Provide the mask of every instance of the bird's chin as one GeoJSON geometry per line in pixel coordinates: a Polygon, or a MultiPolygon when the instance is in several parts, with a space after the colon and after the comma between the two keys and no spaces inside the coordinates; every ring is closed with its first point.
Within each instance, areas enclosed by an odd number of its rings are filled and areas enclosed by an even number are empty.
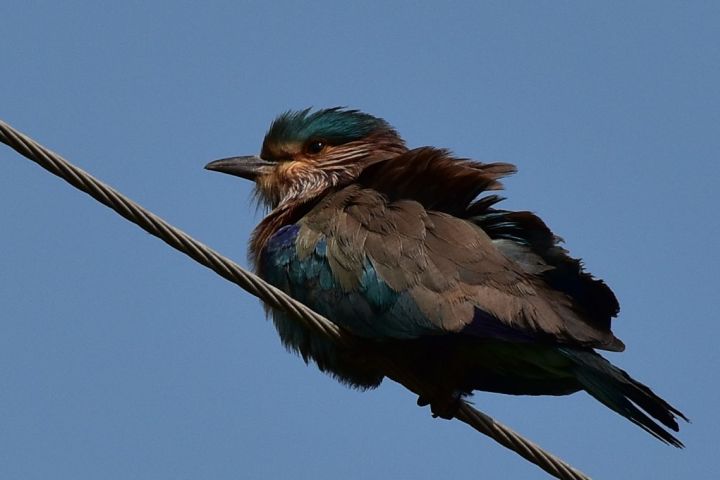
{"type": "Polygon", "coordinates": [[[257,182],[253,191],[253,199],[255,204],[258,209],[261,209],[267,212],[276,208],[279,203],[279,199],[270,192],[264,189],[263,190],[257,182]]]}

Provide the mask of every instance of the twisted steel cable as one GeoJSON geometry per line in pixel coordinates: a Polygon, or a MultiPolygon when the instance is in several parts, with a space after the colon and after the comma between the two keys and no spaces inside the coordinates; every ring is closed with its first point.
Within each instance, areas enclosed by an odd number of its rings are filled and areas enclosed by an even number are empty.
{"type": "MultiPolygon", "coordinates": [[[[324,335],[333,341],[348,346],[357,344],[360,340],[252,273],[168,223],[115,190],[0,120],[0,141],[97,200],[149,233],[230,281],[234,283],[272,307],[289,312],[306,327],[324,335]]],[[[522,436],[483,413],[478,411],[465,401],[461,401],[455,417],[536,465],[555,477],[564,480],[590,480],[587,476],[522,436]]],[[[409,373],[388,364],[389,377],[418,393],[423,390],[421,382],[409,373]]]]}

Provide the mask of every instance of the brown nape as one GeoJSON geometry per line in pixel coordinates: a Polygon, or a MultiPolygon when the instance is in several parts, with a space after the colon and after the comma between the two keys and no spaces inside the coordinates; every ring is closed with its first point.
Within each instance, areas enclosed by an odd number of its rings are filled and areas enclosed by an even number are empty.
{"type": "Polygon", "coordinates": [[[391,159],[373,165],[363,171],[358,180],[359,183],[382,192],[392,201],[400,199],[412,199],[422,204],[426,209],[440,211],[455,215],[462,216],[472,201],[482,192],[503,189],[498,179],[516,172],[516,166],[506,163],[494,163],[486,164],[470,160],[453,158],[448,151],[431,147],[422,147],[407,152],[391,159]]]}

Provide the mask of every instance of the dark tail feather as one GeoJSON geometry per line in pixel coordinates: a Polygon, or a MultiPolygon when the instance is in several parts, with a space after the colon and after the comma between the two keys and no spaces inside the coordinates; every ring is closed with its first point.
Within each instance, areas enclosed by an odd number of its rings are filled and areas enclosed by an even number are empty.
{"type": "Polygon", "coordinates": [[[666,427],[676,432],[680,430],[675,416],[689,421],[683,414],[654,393],[646,386],[630,377],[626,372],[614,366],[608,361],[594,352],[562,348],[562,352],[574,361],[576,378],[589,394],[605,405],[628,419],[662,441],[679,448],[684,446],[681,441],[668,432],[655,422],[650,416],[666,427]]]}

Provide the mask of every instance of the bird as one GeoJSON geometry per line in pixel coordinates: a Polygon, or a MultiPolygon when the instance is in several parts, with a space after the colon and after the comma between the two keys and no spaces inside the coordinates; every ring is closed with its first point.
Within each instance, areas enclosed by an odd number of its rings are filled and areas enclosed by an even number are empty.
{"type": "Polygon", "coordinates": [[[287,312],[266,307],[284,345],[344,384],[363,390],[377,387],[385,377],[397,380],[418,394],[418,405],[429,406],[434,416],[453,419],[460,401],[478,391],[515,395],[568,395],[582,390],[665,443],[680,448],[684,444],[667,430],[679,432],[678,418],[689,421],[684,414],[595,351],[623,352],[625,344],[611,332],[611,321],[619,314],[619,303],[609,285],[588,273],[580,260],[573,258],[543,220],[531,212],[500,209],[501,179],[517,171],[513,164],[497,162],[487,163],[454,156],[449,150],[426,146],[409,150],[400,134],[384,119],[347,107],[287,111],[274,119],[264,138],[260,155],[227,157],[207,164],[205,168],[254,181],[256,199],[269,212],[252,232],[248,255],[259,276],[330,320],[357,341],[347,345],[334,342],[302,325],[287,312]]]}

